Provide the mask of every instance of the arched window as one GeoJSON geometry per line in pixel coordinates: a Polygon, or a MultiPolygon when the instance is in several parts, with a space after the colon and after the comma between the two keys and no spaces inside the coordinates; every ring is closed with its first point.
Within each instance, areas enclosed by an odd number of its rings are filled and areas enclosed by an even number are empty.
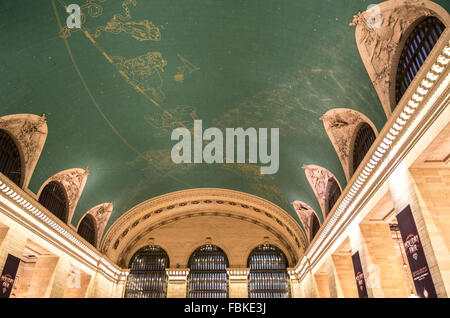
{"type": "Polygon", "coordinates": [[[310,241],[312,241],[316,235],[320,228],[320,225],[318,217],[314,214],[312,215],[311,226],[311,236],[310,241]]]}
{"type": "Polygon", "coordinates": [[[250,268],[248,288],[249,288],[249,298],[290,298],[290,286],[287,271],[288,262],[283,252],[277,247],[270,245],[261,245],[254,249],[251,253],[248,259],[248,267],[250,268]]]}
{"type": "Polygon", "coordinates": [[[373,130],[369,124],[365,123],[361,126],[357,132],[353,148],[353,173],[355,172],[369,150],[376,138],[376,136],[373,130]]]}
{"type": "Polygon", "coordinates": [[[147,246],[137,251],[131,260],[129,265],[130,269],[130,273],[127,279],[125,294],[124,298],[167,298],[167,277],[166,270],[169,266],[169,258],[166,252],[161,248],[157,246],[147,246]]]}
{"type": "Polygon", "coordinates": [[[11,136],[4,130],[0,129],[0,172],[10,179],[13,182],[21,188],[23,180],[22,165],[19,150],[15,142],[11,136]]]}
{"type": "Polygon", "coordinates": [[[52,181],[47,184],[43,189],[41,193],[38,201],[53,214],[61,220],[67,224],[68,212],[68,205],[67,196],[65,190],[59,182],[52,181]]]}
{"type": "Polygon", "coordinates": [[[440,20],[435,17],[427,17],[417,25],[407,39],[400,58],[397,71],[396,80],[396,105],[398,103],[409,86],[422,65],[441,35],[445,28],[444,24],[440,20]]]}
{"type": "Polygon", "coordinates": [[[87,214],[83,219],[82,219],[78,228],[77,233],[92,245],[95,247],[96,245],[96,237],[95,220],[92,215],[87,214]]]}
{"type": "Polygon", "coordinates": [[[228,267],[228,260],[226,255],[219,247],[209,244],[201,247],[194,251],[189,260],[189,270],[190,268],[188,283],[188,298],[228,298],[228,288],[226,267],[228,267]]]}
{"type": "Polygon", "coordinates": [[[327,189],[326,214],[327,216],[332,209],[339,198],[340,194],[341,196],[341,191],[339,186],[337,182],[334,178],[331,178],[328,182],[327,189]]]}

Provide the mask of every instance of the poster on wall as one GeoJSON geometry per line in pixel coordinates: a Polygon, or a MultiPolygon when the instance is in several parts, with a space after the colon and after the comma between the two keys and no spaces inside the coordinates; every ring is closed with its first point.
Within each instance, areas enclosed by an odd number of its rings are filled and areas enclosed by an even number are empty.
{"type": "Polygon", "coordinates": [[[364,274],[362,268],[359,252],[356,252],[356,253],[352,255],[352,259],[357,287],[359,296],[361,298],[368,298],[368,296],[365,279],[364,274]]]}
{"type": "Polygon", "coordinates": [[[419,297],[426,298],[436,298],[437,296],[435,288],[429,269],[423,248],[413,216],[409,205],[396,216],[405,250],[413,279],[415,287],[419,297]]]}
{"type": "Polygon", "coordinates": [[[0,278],[0,298],[9,298],[10,296],[16,275],[20,263],[20,259],[12,255],[8,254],[8,256],[0,278]]]}

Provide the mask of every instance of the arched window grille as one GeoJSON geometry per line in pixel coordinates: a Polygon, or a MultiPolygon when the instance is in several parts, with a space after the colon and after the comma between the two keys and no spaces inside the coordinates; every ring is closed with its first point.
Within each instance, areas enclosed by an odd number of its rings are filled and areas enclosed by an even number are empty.
{"type": "Polygon", "coordinates": [[[355,172],[369,150],[376,138],[376,136],[373,130],[369,124],[364,123],[357,132],[353,148],[353,172],[355,172]]]}
{"type": "Polygon", "coordinates": [[[4,130],[0,129],[0,172],[10,179],[13,182],[20,187],[22,186],[22,164],[18,147],[12,137],[4,130]]]}
{"type": "Polygon", "coordinates": [[[254,249],[251,253],[248,259],[248,267],[250,268],[248,288],[249,288],[249,298],[290,298],[290,285],[287,270],[288,262],[283,252],[277,247],[270,245],[261,245],[254,249]]]}
{"type": "Polygon", "coordinates": [[[77,233],[92,245],[96,247],[96,233],[95,222],[94,217],[88,214],[82,220],[78,228],[77,233]]]}
{"type": "Polygon", "coordinates": [[[310,240],[312,241],[316,235],[320,228],[320,225],[318,217],[314,214],[313,214],[311,223],[311,236],[310,240]]]}
{"type": "Polygon", "coordinates": [[[397,71],[396,80],[396,104],[398,103],[409,86],[422,65],[438,40],[445,28],[444,24],[440,20],[435,17],[427,17],[422,22],[417,25],[407,39],[400,58],[397,71]]]}
{"type": "Polygon", "coordinates": [[[327,205],[326,216],[330,212],[339,198],[341,194],[341,191],[337,181],[333,178],[329,180],[327,188],[327,205]]]}
{"type": "Polygon", "coordinates": [[[194,251],[189,260],[189,270],[190,268],[188,283],[188,298],[228,298],[228,285],[226,268],[228,267],[228,260],[226,255],[219,247],[209,244],[201,247],[194,251]]]}
{"type": "Polygon", "coordinates": [[[43,189],[41,193],[38,201],[53,214],[61,220],[67,224],[68,212],[68,203],[67,196],[65,190],[59,182],[52,181],[47,184],[43,189]]]}
{"type": "Polygon", "coordinates": [[[147,246],[137,251],[131,260],[129,265],[130,269],[130,273],[128,277],[125,293],[125,298],[167,298],[167,277],[166,270],[169,266],[169,258],[166,252],[161,248],[157,246],[147,246]]]}

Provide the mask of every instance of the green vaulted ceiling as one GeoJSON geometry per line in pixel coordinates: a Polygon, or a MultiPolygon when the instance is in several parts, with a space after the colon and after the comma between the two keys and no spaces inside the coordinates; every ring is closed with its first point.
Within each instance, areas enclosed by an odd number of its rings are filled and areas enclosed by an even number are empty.
{"type": "Polygon", "coordinates": [[[379,101],[361,61],[355,42],[354,29],[348,25],[355,13],[366,9],[371,2],[360,0],[139,0],[134,1],[112,0],[79,0],[85,19],[82,32],[63,30],[67,16],[63,6],[77,1],[41,0],[1,0],[0,8],[0,116],[18,113],[47,114],[49,133],[45,145],[29,187],[35,193],[47,178],[60,171],[71,168],[89,168],[90,174],[72,222],[75,226],[83,214],[92,207],[103,202],[114,202],[114,210],[108,225],[133,206],[149,198],[179,190],[201,187],[229,188],[253,194],[269,200],[283,208],[298,220],[290,201],[302,200],[320,212],[319,205],[306,179],[302,164],[316,164],[331,170],[345,187],[345,178],[339,160],[319,118],[331,108],[351,108],[366,114],[380,130],[386,119],[379,101]],[[204,127],[279,128],[280,132],[280,168],[276,175],[260,175],[259,165],[173,164],[170,158],[170,151],[175,142],[170,140],[172,129],[181,126],[192,128],[194,119],[202,119],[204,127]]]}

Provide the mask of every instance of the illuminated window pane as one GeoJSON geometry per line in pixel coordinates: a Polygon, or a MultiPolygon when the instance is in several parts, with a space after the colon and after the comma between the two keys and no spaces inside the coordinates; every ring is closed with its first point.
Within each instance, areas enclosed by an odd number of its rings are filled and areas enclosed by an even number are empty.
{"type": "Polygon", "coordinates": [[[279,248],[269,245],[261,245],[253,250],[248,259],[248,265],[250,269],[248,286],[249,290],[249,298],[290,298],[290,286],[287,271],[288,262],[285,256],[279,248]]]}
{"type": "Polygon", "coordinates": [[[399,61],[396,78],[396,104],[398,103],[411,83],[417,73],[436,43],[445,28],[444,24],[440,20],[435,17],[428,17],[416,26],[406,41],[399,61]]]}
{"type": "Polygon", "coordinates": [[[130,273],[127,280],[127,284],[125,294],[125,298],[167,298],[167,279],[166,268],[169,267],[169,259],[167,253],[159,247],[155,246],[148,246],[139,250],[132,258],[130,264],[130,273]]]}
{"type": "Polygon", "coordinates": [[[196,250],[191,256],[189,262],[189,268],[190,270],[188,282],[188,298],[228,298],[228,286],[226,269],[228,266],[228,262],[226,254],[219,248],[213,245],[205,245],[196,250]]]}

